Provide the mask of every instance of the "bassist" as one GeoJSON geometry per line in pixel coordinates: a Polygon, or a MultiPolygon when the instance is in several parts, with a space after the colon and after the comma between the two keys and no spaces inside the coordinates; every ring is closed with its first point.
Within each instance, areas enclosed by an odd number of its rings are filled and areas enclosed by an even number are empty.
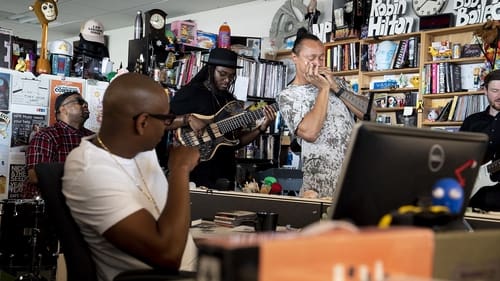
{"type": "MultiPolygon", "coordinates": [[[[175,114],[179,115],[192,113],[194,115],[187,115],[187,123],[193,128],[191,122],[200,121],[196,118],[201,115],[210,116],[215,114],[228,103],[237,99],[233,94],[236,75],[236,69],[241,67],[237,65],[237,54],[227,49],[216,48],[211,51],[207,63],[192,80],[185,86],[177,92],[171,102],[171,111],[175,114]]],[[[210,160],[202,162],[194,169],[190,175],[190,180],[196,183],[197,186],[204,186],[213,189],[218,189],[229,190],[234,189],[234,182],[236,171],[235,150],[249,143],[258,137],[261,133],[266,131],[268,126],[275,120],[275,111],[269,106],[265,106],[264,111],[265,118],[263,122],[249,131],[234,131],[225,136],[229,139],[235,139],[239,140],[239,145],[235,146],[229,146],[221,145],[210,160]]]]}
{"type": "MultiPolygon", "coordinates": [[[[487,134],[489,138],[488,148],[485,157],[484,162],[494,161],[500,159],[500,109],[500,70],[493,70],[484,78],[484,91],[489,104],[485,111],[479,112],[468,116],[464,121],[460,129],[462,131],[478,132],[487,134]]],[[[491,183],[486,186],[482,186],[472,197],[469,203],[469,207],[478,208],[487,211],[500,211],[500,172],[494,172],[490,174],[488,172],[486,175],[490,175],[491,183]]],[[[482,169],[488,165],[483,165],[482,169]]]]}

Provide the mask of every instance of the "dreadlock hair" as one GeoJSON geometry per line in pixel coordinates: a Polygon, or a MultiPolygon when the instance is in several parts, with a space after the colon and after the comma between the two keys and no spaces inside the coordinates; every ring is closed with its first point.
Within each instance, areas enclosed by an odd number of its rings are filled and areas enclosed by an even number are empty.
{"type": "Polygon", "coordinates": [[[306,28],[302,27],[300,28],[299,28],[296,34],[296,39],[293,46],[292,51],[294,54],[298,54],[300,52],[302,41],[307,39],[321,42],[321,41],[317,36],[313,34],[308,32],[306,28]]]}

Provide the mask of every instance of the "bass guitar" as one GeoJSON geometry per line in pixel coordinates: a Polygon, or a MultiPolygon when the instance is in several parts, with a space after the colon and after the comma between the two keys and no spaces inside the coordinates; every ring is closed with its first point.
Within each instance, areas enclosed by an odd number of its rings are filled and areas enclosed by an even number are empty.
{"type": "MultiPolygon", "coordinates": [[[[243,102],[239,101],[231,101],[222,108],[214,115],[208,116],[196,114],[197,118],[205,120],[210,124],[206,126],[201,135],[196,134],[190,127],[184,127],[178,128],[175,132],[176,139],[183,145],[187,146],[198,147],[200,152],[200,161],[206,161],[211,159],[219,146],[223,145],[230,146],[235,146],[239,144],[239,140],[233,140],[225,137],[226,134],[244,127],[265,116],[263,108],[253,111],[244,111],[243,106],[243,102]]],[[[270,106],[276,111],[278,111],[278,105],[275,103],[270,106]]]]}
{"type": "Polygon", "coordinates": [[[484,164],[479,168],[478,175],[475,182],[471,195],[471,197],[481,188],[485,186],[489,186],[497,184],[497,182],[491,180],[491,175],[499,171],[500,171],[500,159],[493,161],[489,161],[488,163],[484,164]]]}

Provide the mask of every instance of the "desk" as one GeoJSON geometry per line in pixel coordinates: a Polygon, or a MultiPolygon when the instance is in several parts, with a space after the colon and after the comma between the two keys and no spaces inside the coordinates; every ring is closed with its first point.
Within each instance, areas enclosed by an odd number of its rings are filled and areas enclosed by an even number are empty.
{"type": "Polygon", "coordinates": [[[469,223],[472,227],[474,229],[496,229],[500,228],[500,213],[498,212],[481,213],[475,212],[470,211],[465,213],[465,218],[469,223]]]}
{"type": "Polygon", "coordinates": [[[191,220],[204,219],[209,220],[213,220],[215,213],[219,211],[244,210],[256,212],[261,211],[275,212],[279,214],[278,225],[289,225],[295,228],[301,228],[319,220],[322,215],[331,204],[332,202],[318,199],[309,199],[297,197],[251,193],[197,189],[191,189],[191,220]]]}

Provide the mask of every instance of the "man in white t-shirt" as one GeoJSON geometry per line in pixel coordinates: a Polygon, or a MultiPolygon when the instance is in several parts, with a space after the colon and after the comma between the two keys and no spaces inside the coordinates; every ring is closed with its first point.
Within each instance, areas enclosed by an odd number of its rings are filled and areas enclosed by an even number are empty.
{"type": "Polygon", "coordinates": [[[143,269],[151,267],[174,270],[187,268],[181,266],[181,262],[194,263],[181,258],[188,255],[184,248],[194,249],[189,235],[190,217],[190,206],[188,182],[190,171],[198,164],[199,154],[196,148],[174,147],[170,153],[168,179],[164,174],[158,163],[154,148],[161,139],[165,129],[171,124],[175,117],[169,113],[169,97],[161,86],[148,77],[137,73],[126,73],[111,81],[103,97],[103,120],[100,130],[96,135],[83,139],[79,147],[75,148],[68,156],[65,163],[65,174],[63,178],[63,192],[73,215],[90,247],[96,266],[99,280],[112,280],[119,272],[135,269],[143,269]]]}

